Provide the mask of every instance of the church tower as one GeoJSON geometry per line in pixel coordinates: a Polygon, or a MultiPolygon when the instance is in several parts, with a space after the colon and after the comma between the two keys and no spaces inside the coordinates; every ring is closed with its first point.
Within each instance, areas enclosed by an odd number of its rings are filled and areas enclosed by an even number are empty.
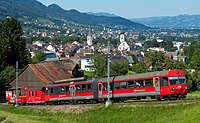
{"type": "Polygon", "coordinates": [[[93,38],[91,33],[91,29],[89,27],[89,32],[87,36],[87,43],[85,47],[84,45],[84,56],[89,55],[93,55],[94,53],[94,46],[92,46],[92,42],[93,38]]]}
{"type": "Polygon", "coordinates": [[[87,36],[87,44],[88,46],[92,46],[92,41],[93,39],[91,33],[91,29],[89,27],[89,32],[87,36]]]}
{"type": "Polygon", "coordinates": [[[129,51],[130,51],[130,47],[125,40],[125,36],[122,32],[122,34],[120,34],[120,45],[118,47],[118,51],[122,52],[123,53],[129,51]]]}

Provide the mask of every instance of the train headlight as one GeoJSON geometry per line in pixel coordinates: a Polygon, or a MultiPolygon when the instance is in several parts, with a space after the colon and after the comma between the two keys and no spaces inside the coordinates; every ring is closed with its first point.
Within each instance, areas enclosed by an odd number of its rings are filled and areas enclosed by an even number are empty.
{"type": "Polygon", "coordinates": [[[176,88],[172,88],[172,91],[176,90],[174,89],[176,88]]]}

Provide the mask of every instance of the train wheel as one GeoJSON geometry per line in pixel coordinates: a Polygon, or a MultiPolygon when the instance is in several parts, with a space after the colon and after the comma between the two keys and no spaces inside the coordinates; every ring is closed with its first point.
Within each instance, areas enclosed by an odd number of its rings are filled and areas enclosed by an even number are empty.
{"type": "Polygon", "coordinates": [[[170,101],[171,100],[169,96],[165,96],[164,99],[166,101],[170,101]]]}
{"type": "Polygon", "coordinates": [[[159,101],[163,100],[161,98],[157,98],[158,102],[159,101]]]}

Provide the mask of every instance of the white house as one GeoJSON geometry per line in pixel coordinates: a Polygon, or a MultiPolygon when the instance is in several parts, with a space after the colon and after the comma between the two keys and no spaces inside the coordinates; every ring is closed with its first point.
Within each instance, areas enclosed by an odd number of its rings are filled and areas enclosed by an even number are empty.
{"type": "Polygon", "coordinates": [[[81,70],[88,71],[94,71],[94,68],[92,67],[93,65],[91,58],[91,56],[83,56],[85,57],[81,57],[81,70]]]}
{"type": "Polygon", "coordinates": [[[50,43],[51,44],[47,45],[46,49],[49,51],[56,52],[56,50],[54,46],[50,43]]]}
{"type": "Polygon", "coordinates": [[[124,51],[127,52],[125,51],[130,51],[130,47],[125,40],[125,38],[124,34],[121,34],[120,37],[120,45],[118,47],[118,51],[122,52],[124,51]]]}

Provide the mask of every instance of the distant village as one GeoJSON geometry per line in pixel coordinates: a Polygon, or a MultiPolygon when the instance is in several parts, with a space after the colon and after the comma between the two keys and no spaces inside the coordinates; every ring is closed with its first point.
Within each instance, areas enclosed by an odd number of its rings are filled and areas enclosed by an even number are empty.
{"type": "MultiPolygon", "coordinates": [[[[35,55],[35,54],[38,50],[43,51],[46,57],[46,61],[66,60],[67,59],[72,61],[76,64],[80,65],[81,70],[87,71],[91,71],[90,69],[92,64],[91,63],[91,57],[98,53],[105,54],[109,53],[108,52],[108,48],[107,44],[98,47],[93,44],[93,40],[96,36],[95,35],[91,33],[91,29],[89,28],[86,41],[82,41],[83,43],[81,44],[77,41],[71,42],[73,43],[59,44],[57,45],[50,43],[45,44],[44,42],[40,41],[33,41],[32,44],[27,44],[26,46],[32,57],[36,56],[35,55]]],[[[127,53],[128,52],[136,56],[137,56],[138,61],[141,61],[144,56],[144,51],[140,50],[137,50],[136,47],[143,47],[144,43],[145,42],[130,42],[132,43],[126,41],[126,33],[119,33],[118,38],[118,47],[114,47],[110,44],[110,50],[113,55],[112,54],[111,60],[117,59],[120,60],[127,60],[130,66],[134,61],[127,53]]],[[[179,53],[183,51],[183,46],[190,45],[183,42],[179,42],[175,41],[173,43],[173,47],[175,47],[178,49],[174,52],[169,52],[164,49],[166,48],[160,47],[151,47],[145,50],[148,51],[161,51],[165,53],[166,55],[174,60],[180,60],[184,62],[186,57],[184,56],[180,56],[179,53]]],[[[46,32],[41,32],[41,36],[44,37],[48,36],[46,32]]],[[[157,38],[157,42],[163,42],[163,40],[157,38]]],[[[137,35],[133,35],[132,38],[136,38],[139,36],[137,35]]]]}

